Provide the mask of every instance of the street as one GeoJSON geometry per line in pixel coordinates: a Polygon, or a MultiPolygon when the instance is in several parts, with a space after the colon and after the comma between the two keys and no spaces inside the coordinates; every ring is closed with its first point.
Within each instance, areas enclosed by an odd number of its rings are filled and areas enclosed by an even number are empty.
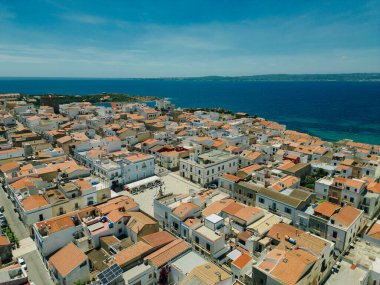
{"type": "Polygon", "coordinates": [[[29,232],[25,226],[19,218],[17,213],[15,212],[14,211],[14,206],[11,201],[8,197],[7,193],[4,190],[1,184],[0,185],[0,205],[5,207],[4,208],[4,215],[6,218],[10,227],[18,239],[21,240],[30,236],[29,232]]]}
{"type": "Polygon", "coordinates": [[[11,201],[8,197],[1,184],[0,185],[0,205],[4,207],[4,215],[8,222],[9,226],[19,241],[20,247],[13,251],[14,259],[17,260],[17,257],[22,256],[25,258],[26,263],[28,267],[28,274],[29,280],[34,282],[37,285],[46,285],[44,284],[52,285],[54,284],[51,279],[44,265],[40,256],[36,249],[34,242],[30,237],[29,232],[25,225],[20,220],[17,213],[14,211],[14,207],[11,201]]]}
{"type": "Polygon", "coordinates": [[[52,285],[54,284],[50,277],[50,276],[47,271],[47,270],[43,264],[41,258],[36,250],[33,251],[22,256],[25,258],[25,259],[28,269],[29,280],[34,282],[37,285],[52,285]]]}

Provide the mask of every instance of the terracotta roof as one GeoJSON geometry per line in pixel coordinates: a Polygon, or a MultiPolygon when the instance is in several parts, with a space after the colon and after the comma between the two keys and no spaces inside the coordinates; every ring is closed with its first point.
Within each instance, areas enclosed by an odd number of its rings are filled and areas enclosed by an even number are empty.
{"type": "Polygon", "coordinates": [[[253,233],[249,231],[243,231],[238,234],[238,239],[240,239],[244,241],[245,241],[252,236],[253,236],[253,233]]]}
{"type": "Polygon", "coordinates": [[[192,228],[201,224],[201,220],[197,218],[189,218],[185,220],[183,224],[187,225],[188,226],[190,227],[188,228],[192,228]]]}
{"type": "Polygon", "coordinates": [[[254,164],[240,169],[237,171],[245,172],[243,173],[251,174],[253,172],[262,168],[265,168],[262,165],[254,164]]]}
{"type": "Polygon", "coordinates": [[[35,181],[41,181],[42,183],[42,179],[40,178],[32,177],[26,176],[28,177],[24,177],[10,184],[11,187],[16,190],[19,190],[25,187],[32,187],[36,186],[35,181]]]}
{"type": "Polygon", "coordinates": [[[0,238],[0,246],[7,246],[11,244],[7,236],[5,235],[1,235],[0,238]]]}
{"type": "Polygon", "coordinates": [[[354,207],[350,206],[347,205],[347,206],[342,207],[338,213],[334,214],[331,218],[338,222],[342,225],[347,227],[351,225],[355,220],[362,212],[354,207]]]}
{"type": "Polygon", "coordinates": [[[263,211],[260,209],[256,207],[251,206],[247,206],[247,207],[242,208],[234,214],[234,216],[242,220],[247,222],[251,220],[254,216],[258,215],[263,214],[263,211]]]}
{"type": "Polygon", "coordinates": [[[237,259],[232,262],[232,264],[241,269],[243,269],[252,259],[253,258],[248,255],[244,253],[237,258],[237,259]]]}
{"type": "Polygon", "coordinates": [[[317,255],[321,253],[325,248],[327,244],[323,239],[319,238],[294,227],[290,225],[282,223],[274,225],[266,235],[271,238],[280,242],[279,249],[284,248],[290,244],[285,240],[285,236],[295,239],[298,246],[300,247],[307,248],[313,252],[317,255]]]}
{"type": "Polygon", "coordinates": [[[202,211],[202,213],[204,216],[208,216],[212,214],[219,214],[225,207],[234,202],[234,200],[232,199],[221,199],[223,200],[216,201],[212,203],[202,211]]]}
{"type": "Polygon", "coordinates": [[[157,232],[152,234],[146,235],[143,238],[142,236],[142,240],[154,248],[156,248],[164,246],[177,239],[172,235],[165,231],[160,231],[162,232],[157,232]]]}
{"type": "Polygon", "coordinates": [[[369,237],[380,240],[380,221],[377,221],[377,222],[373,224],[373,225],[370,229],[367,234],[367,236],[371,236],[369,237]]]}
{"type": "MultiPolygon", "coordinates": [[[[214,264],[210,262],[205,264],[204,264],[194,268],[180,283],[180,285],[191,285],[195,284],[212,285],[219,284],[223,281],[230,279],[231,275],[219,267],[214,264]]],[[[228,284],[227,281],[224,283],[228,284]]]]}
{"type": "Polygon", "coordinates": [[[223,173],[223,177],[231,181],[236,183],[240,181],[242,179],[239,177],[231,174],[225,173],[224,175],[223,173]]]}
{"type": "Polygon", "coordinates": [[[115,223],[117,222],[124,217],[126,217],[127,216],[125,212],[120,211],[117,209],[115,210],[114,210],[107,214],[107,218],[111,221],[115,223]]]}
{"type": "Polygon", "coordinates": [[[134,209],[139,208],[139,205],[130,197],[122,196],[120,196],[109,200],[105,203],[96,206],[96,208],[103,214],[101,215],[106,215],[112,211],[122,209],[126,212],[131,211],[134,209]]]}
{"type": "Polygon", "coordinates": [[[239,211],[244,208],[244,206],[236,202],[232,202],[234,203],[231,203],[227,206],[224,208],[223,208],[222,212],[223,212],[230,215],[234,215],[239,211]]]}
{"type": "Polygon", "coordinates": [[[312,264],[316,262],[317,258],[313,255],[303,250],[299,249],[295,249],[286,253],[284,257],[279,261],[275,268],[271,271],[271,275],[275,276],[278,279],[284,284],[291,285],[296,284],[304,275],[308,269],[312,264]]]}
{"type": "Polygon", "coordinates": [[[367,190],[371,192],[380,194],[380,183],[374,182],[372,182],[367,185],[367,190]]]}
{"type": "Polygon", "coordinates": [[[150,261],[154,266],[158,268],[165,264],[186,251],[192,247],[186,242],[180,239],[176,239],[170,243],[146,257],[146,259],[150,261]]]}
{"type": "Polygon", "coordinates": [[[40,228],[46,227],[48,231],[49,234],[52,234],[70,227],[74,227],[75,226],[73,221],[69,215],[65,215],[67,216],[60,216],[44,221],[40,222],[36,224],[39,230],[40,228]]]}
{"type": "Polygon", "coordinates": [[[114,255],[114,260],[118,265],[122,267],[135,260],[142,257],[143,256],[152,250],[152,247],[144,242],[140,241],[135,244],[121,251],[114,255]]]}
{"type": "Polygon", "coordinates": [[[30,195],[22,200],[21,202],[25,211],[28,211],[45,206],[49,204],[46,199],[42,196],[36,195],[30,195]]]}
{"type": "Polygon", "coordinates": [[[192,210],[199,209],[200,207],[192,203],[181,203],[179,206],[174,209],[173,214],[181,218],[185,217],[188,213],[192,211],[192,210]]]}
{"type": "Polygon", "coordinates": [[[65,277],[71,272],[78,267],[89,258],[76,246],[71,242],[70,242],[56,253],[49,259],[49,263],[56,268],[62,277],[65,277]]]}
{"type": "Polygon", "coordinates": [[[147,225],[158,225],[158,222],[154,220],[145,214],[141,212],[128,212],[127,215],[131,217],[127,225],[133,232],[138,233],[147,225]]]}
{"type": "Polygon", "coordinates": [[[354,188],[361,189],[365,183],[364,181],[356,179],[352,179],[340,177],[334,177],[334,182],[342,183],[343,185],[348,186],[354,188]]]}
{"type": "Polygon", "coordinates": [[[57,143],[63,144],[64,143],[71,141],[71,137],[69,136],[66,136],[62,137],[58,139],[57,138],[57,143]]]}
{"type": "Polygon", "coordinates": [[[89,181],[85,180],[83,180],[79,179],[73,182],[79,187],[81,191],[85,191],[91,189],[93,187],[90,183],[89,181]]]}
{"type": "Polygon", "coordinates": [[[120,141],[120,139],[116,136],[112,136],[110,137],[106,137],[105,140],[109,142],[116,141],[120,141]]]}
{"type": "Polygon", "coordinates": [[[0,167],[0,171],[5,172],[15,169],[19,167],[20,167],[20,163],[16,162],[17,161],[14,161],[7,163],[1,166],[0,167]]]}
{"type": "Polygon", "coordinates": [[[327,201],[319,204],[314,210],[314,212],[315,212],[322,215],[327,217],[331,217],[340,207],[337,205],[327,201]]]}
{"type": "Polygon", "coordinates": [[[106,236],[100,237],[100,240],[104,242],[105,244],[110,245],[117,243],[121,242],[120,241],[118,238],[113,235],[109,235],[111,236],[106,236]]]}

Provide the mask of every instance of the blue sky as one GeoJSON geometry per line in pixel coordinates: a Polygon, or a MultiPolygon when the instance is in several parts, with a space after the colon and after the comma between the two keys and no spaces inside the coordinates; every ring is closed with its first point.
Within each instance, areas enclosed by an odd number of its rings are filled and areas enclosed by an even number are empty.
{"type": "Polygon", "coordinates": [[[146,77],[271,74],[276,73],[325,73],[380,72],[380,0],[333,1],[281,1],[228,1],[220,0],[210,1],[186,0],[166,1],[132,1],[28,0],[0,0],[0,76],[49,76],[72,77],[146,77]]]}

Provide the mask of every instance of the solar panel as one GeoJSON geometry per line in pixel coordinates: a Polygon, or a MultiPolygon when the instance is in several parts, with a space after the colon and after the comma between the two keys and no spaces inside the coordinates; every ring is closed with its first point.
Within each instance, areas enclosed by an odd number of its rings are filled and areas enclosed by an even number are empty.
{"type": "Polygon", "coordinates": [[[119,265],[115,264],[112,265],[97,275],[98,279],[99,279],[102,285],[107,285],[109,284],[121,275],[123,272],[119,265]]]}

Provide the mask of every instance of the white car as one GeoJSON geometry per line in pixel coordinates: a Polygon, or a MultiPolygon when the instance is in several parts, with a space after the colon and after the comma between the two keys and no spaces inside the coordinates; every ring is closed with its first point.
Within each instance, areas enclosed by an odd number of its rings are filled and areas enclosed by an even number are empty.
{"type": "Polygon", "coordinates": [[[18,259],[18,263],[20,264],[23,269],[27,270],[27,266],[24,258],[23,257],[19,257],[18,259]]]}

